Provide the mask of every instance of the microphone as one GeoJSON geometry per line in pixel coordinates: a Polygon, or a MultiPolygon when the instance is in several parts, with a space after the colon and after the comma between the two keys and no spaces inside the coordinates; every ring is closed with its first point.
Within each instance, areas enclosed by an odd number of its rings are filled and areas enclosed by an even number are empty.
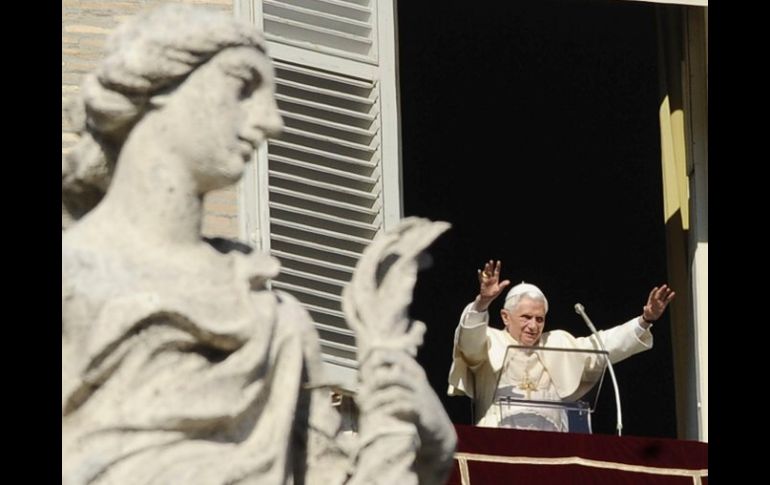
{"type": "MultiPolygon", "coordinates": [[[[617,423],[616,427],[618,432],[618,436],[621,436],[622,424],[622,418],[621,405],[619,393],[619,388],[612,364],[607,353],[607,362],[614,388],[616,404],[617,418],[617,423]]],[[[576,303],[574,307],[576,313],[581,316],[595,337],[601,349],[606,352],[604,344],[599,336],[596,328],[587,315],[582,304],[576,303]]]]}

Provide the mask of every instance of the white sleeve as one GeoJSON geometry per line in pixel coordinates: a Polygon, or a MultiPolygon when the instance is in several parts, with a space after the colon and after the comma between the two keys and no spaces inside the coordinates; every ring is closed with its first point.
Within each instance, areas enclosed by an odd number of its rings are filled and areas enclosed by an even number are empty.
{"type": "Polygon", "coordinates": [[[487,359],[487,328],[489,320],[489,315],[488,311],[478,312],[472,309],[474,304],[473,302],[466,306],[461,316],[460,321],[455,333],[455,357],[463,359],[469,366],[476,366],[487,359]]]}
{"type": "Polygon", "coordinates": [[[465,395],[474,398],[475,382],[474,370],[488,359],[487,331],[489,316],[488,311],[480,312],[472,310],[474,303],[472,302],[465,307],[455,331],[452,358],[453,358],[448,380],[449,384],[448,395],[465,395]]]}
{"type": "Polygon", "coordinates": [[[461,319],[460,325],[465,328],[474,328],[478,326],[488,324],[489,318],[489,311],[482,311],[480,312],[473,309],[473,303],[471,303],[465,310],[461,319]]]}
{"type": "Polygon", "coordinates": [[[638,340],[645,346],[650,347],[652,343],[652,335],[651,330],[654,324],[650,324],[647,329],[643,328],[639,322],[637,316],[637,324],[634,328],[634,332],[638,340]]]}
{"type": "Polygon", "coordinates": [[[619,362],[630,356],[642,351],[650,349],[653,345],[653,337],[650,331],[642,329],[638,324],[638,320],[636,317],[624,323],[606,330],[600,330],[599,333],[613,363],[619,362]]]}

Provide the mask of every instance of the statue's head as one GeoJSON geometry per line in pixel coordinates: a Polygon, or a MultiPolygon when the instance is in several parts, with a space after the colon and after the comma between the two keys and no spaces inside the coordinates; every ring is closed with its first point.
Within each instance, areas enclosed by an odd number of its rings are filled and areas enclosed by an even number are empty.
{"type": "Polygon", "coordinates": [[[85,77],[82,87],[82,137],[63,165],[63,198],[66,206],[68,192],[88,207],[72,207],[75,218],[91,209],[107,189],[115,164],[128,139],[143,136],[145,144],[186,159],[203,192],[234,182],[241,176],[243,163],[258,144],[281,130],[282,122],[273,97],[273,70],[261,34],[252,26],[234,19],[228,14],[185,5],[169,4],[140,14],[118,28],[108,40],[105,56],[94,72],[85,77]],[[84,193],[92,191],[91,201],[82,202],[84,193]],[[146,120],[156,132],[140,127],[146,120]]]}

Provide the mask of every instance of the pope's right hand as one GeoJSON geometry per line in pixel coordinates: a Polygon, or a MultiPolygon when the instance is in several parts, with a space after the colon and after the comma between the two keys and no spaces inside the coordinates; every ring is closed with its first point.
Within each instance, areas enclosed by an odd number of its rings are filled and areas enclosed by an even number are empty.
{"type": "Polygon", "coordinates": [[[484,264],[484,268],[477,271],[480,287],[477,299],[477,308],[484,311],[489,304],[501,294],[506,287],[510,285],[510,280],[506,280],[500,281],[501,261],[496,261],[490,260],[484,264]]]}

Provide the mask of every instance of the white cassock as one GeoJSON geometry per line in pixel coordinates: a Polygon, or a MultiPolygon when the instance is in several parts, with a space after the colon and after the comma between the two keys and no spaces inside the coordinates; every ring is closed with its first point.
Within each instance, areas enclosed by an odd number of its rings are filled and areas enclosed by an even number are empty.
{"type": "MultiPolygon", "coordinates": [[[[588,357],[582,353],[537,351],[539,347],[559,348],[581,350],[601,350],[594,337],[575,337],[565,331],[559,330],[544,332],[532,352],[520,351],[509,352],[506,363],[506,349],[511,345],[521,345],[507,331],[488,327],[489,313],[472,311],[473,302],[465,307],[455,332],[452,366],[449,375],[448,395],[466,395],[474,400],[477,425],[491,427],[501,426],[554,431],[568,431],[566,416],[561,410],[523,409],[519,417],[501,416],[499,406],[493,405],[499,377],[501,393],[521,398],[524,379],[529,385],[526,398],[548,401],[574,401],[590,390],[596,380],[596,373],[603,370],[603,362],[599,357],[588,357]]],[[[652,347],[653,339],[649,329],[642,329],[636,316],[623,324],[598,332],[613,364],[652,347]]]]}

